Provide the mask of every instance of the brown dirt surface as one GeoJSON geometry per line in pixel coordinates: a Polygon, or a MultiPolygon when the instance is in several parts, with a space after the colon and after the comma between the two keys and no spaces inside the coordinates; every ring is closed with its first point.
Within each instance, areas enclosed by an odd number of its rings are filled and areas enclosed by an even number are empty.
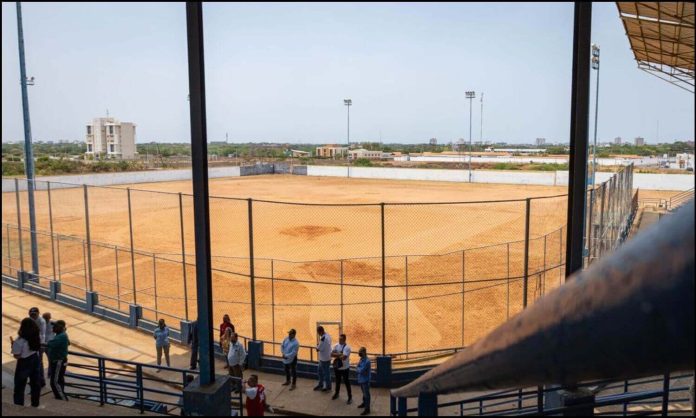
{"type": "MultiPolygon", "coordinates": [[[[380,180],[272,175],[210,180],[210,215],[214,317],[229,313],[241,335],[251,335],[248,198],[294,203],[252,202],[257,333],[259,339],[280,342],[289,328],[296,328],[301,344],[312,345],[317,321],[342,321],[353,347],[366,346],[371,353],[381,352],[383,296],[386,303],[386,348],[388,353],[456,347],[471,344],[521,309],[525,220],[525,198],[565,194],[565,187],[380,180]],[[381,202],[400,204],[384,206],[385,290],[382,294],[381,202]]],[[[100,304],[125,311],[134,300],[133,285],[135,281],[137,303],[143,306],[145,319],[162,317],[174,325],[186,316],[196,317],[193,210],[190,181],[88,188],[91,246],[87,252],[83,188],[55,189],[51,191],[51,212],[49,217],[47,191],[35,192],[41,272],[45,279],[59,278],[64,292],[83,299],[89,285],[89,262],[91,257],[93,289],[99,292],[100,304]],[[135,254],[131,252],[127,186],[130,187],[131,215],[135,254]],[[182,255],[179,191],[182,195],[184,261],[182,255]]],[[[562,197],[531,200],[528,298],[530,303],[562,282],[565,234],[566,198],[562,197]]],[[[3,228],[3,268],[19,268],[17,229],[3,228]]],[[[3,193],[3,224],[16,225],[16,202],[14,193],[3,193]]],[[[23,228],[28,225],[26,193],[19,194],[23,228]]],[[[28,232],[22,235],[24,250],[29,247],[28,232]]],[[[309,349],[302,349],[301,358],[309,358],[309,349]]],[[[269,344],[268,353],[278,348],[269,344]]]]}

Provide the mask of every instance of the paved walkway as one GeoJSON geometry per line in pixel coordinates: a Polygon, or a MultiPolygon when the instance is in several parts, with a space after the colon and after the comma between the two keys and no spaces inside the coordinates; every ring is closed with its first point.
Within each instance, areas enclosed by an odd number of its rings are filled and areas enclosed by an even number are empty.
{"type": "MultiPolygon", "coordinates": [[[[25,292],[3,284],[2,305],[3,324],[2,359],[3,368],[14,370],[14,360],[10,354],[8,336],[16,333],[20,321],[27,316],[29,308],[36,305],[42,312],[51,312],[53,320],[66,320],[72,351],[79,351],[132,361],[152,364],[156,364],[156,355],[153,337],[148,333],[128,328],[110,321],[101,319],[67,306],[25,292]],[[16,329],[7,334],[5,324],[7,320],[16,322],[16,329]]],[[[312,391],[317,381],[298,378],[297,390],[290,392],[286,386],[281,386],[285,379],[284,376],[247,370],[245,376],[254,373],[259,375],[260,382],[266,387],[269,403],[280,413],[300,415],[335,416],[351,416],[361,412],[356,406],[362,402],[360,388],[353,386],[353,405],[346,405],[346,396],[343,390],[339,399],[332,401],[331,394],[312,391]]],[[[380,388],[372,388],[372,415],[389,416],[389,390],[380,388]]],[[[188,347],[172,343],[170,354],[172,367],[187,369],[190,357],[188,347]]],[[[224,363],[220,360],[216,360],[216,372],[224,372],[224,363]]],[[[148,377],[157,378],[157,373],[148,377]]]]}

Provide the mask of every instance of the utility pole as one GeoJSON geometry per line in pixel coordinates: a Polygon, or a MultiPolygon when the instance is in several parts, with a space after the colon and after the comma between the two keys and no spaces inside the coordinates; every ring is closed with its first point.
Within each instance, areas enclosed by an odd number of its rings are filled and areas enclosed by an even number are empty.
{"type": "Polygon", "coordinates": [[[27,181],[27,188],[29,212],[32,267],[33,274],[38,276],[39,272],[38,247],[37,248],[36,226],[34,196],[34,165],[32,143],[30,120],[27,85],[34,85],[34,76],[27,80],[26,71],[23,30],[21,8],[21,3],[17,1],[16,5],[18,32],[18,38],[20,69],[20,78],[23,112],[24,132],[25,170],[27,181]]]}
{"type": "Polygon", "coordinates": [[[472,102],[475,97],[475,93],[476,92],[472,91],[465,92],[465,97],[470,100],[470,110],[469,133],[469,156],[468,171],[469,183],[471,183],[472,178],[471,167],[472,145],[472,102]]]}
{"type": "Polygon", "coordinates": [[[483,145],[483,100],[484,94],[485,93],[481,92],[481,97],[480,101],[481,105],[481,112],[480,119],[481,117],[480,128],[480,140],[483,145]]]}

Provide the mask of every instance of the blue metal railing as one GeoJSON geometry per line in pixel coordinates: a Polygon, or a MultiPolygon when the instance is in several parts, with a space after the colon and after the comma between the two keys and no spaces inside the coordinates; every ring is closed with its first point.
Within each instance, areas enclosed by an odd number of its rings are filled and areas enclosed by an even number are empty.
{"type": "MultiPolygon", "coordinates": [[[[141,413],[146,411],[168,415],[180,415],[183,410],[183,392],[188,376],[197,376],[199,371],[166,367],[71,351],[69,355],[69,363],[65,376],[66,396],[98,402],[102,405],[107,404],[139,409],[141,413]],[[171,377],[172,374],[177,375],[176,379],[171,377]]],[[[243,416],[242,393],[232,393],[231,412],[235,411],[239,416],[243,416]]],[[[234,386],[241,384],[241,378],[231,377],[234,386]]]]}
{"type": "MultiPolygon", "coordinates": [[[[691,401],[686,393],[689,389],[688,385],[680,384],[678,380],[693,378],[693,374],[682,374],[674,376],[667,375],[649,378],[618,381],[596,381],[583,383],[572,387],[542,387],[499,391],[455,401],[437,403],[436,408],[441,409],[458,407],[459,416],[475,415],[479,416],[500,415],[546,415],[561,414],[591,408],[595,411],[594,415],[619,415],[623,416],[640,415],[668,415],[671,406],[691,401]],[[592,401],[570,406],[547,407],[548,395],[555,392],[581,389],[590,390],[596,394],[592,401]],[[652,407],[652,410],[630,411],[628,406],[652,407]],[[611,406],[621,406],[621,410],[598,410],[598,408],[606,408],[611,406]],[[599,393],[617,390],[620,392],[601,395],[599,393]],[[631,386],[640,386],[643,388],[631,391],[631,386]],[[504,407],[512,404],[517,405],[513,407],[504,407]],[[681,394],[675,398],[672,394],[681,394]]],[[[391,396],[391,416],[402,416],[420,412],[418,407],[408,408],[408,398],[396,398],[391,396]]],[[[688,413],[688,410],[679,410],[680,413],[688,413]]]]}

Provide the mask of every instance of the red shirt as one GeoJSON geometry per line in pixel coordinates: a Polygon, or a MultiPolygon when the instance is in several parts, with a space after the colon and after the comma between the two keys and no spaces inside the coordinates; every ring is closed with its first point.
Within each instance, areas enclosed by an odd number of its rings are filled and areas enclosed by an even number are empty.
{"type": "Polygon", "coordinates": [[[247,416],[264,416],[265,406],[265,399],[264,386],[258,383],[257,388],[257,393],[254,399],[247,397],[246,402],[247,416]]]}
{"type": "Polygon", "coordinates": [[[231,328],[233,333],[234,332],[235,332],[234,324],[230,323],[223,322],[220,326],[220,336],[221,338],[224,334],[227,328],[231,328]]]}

